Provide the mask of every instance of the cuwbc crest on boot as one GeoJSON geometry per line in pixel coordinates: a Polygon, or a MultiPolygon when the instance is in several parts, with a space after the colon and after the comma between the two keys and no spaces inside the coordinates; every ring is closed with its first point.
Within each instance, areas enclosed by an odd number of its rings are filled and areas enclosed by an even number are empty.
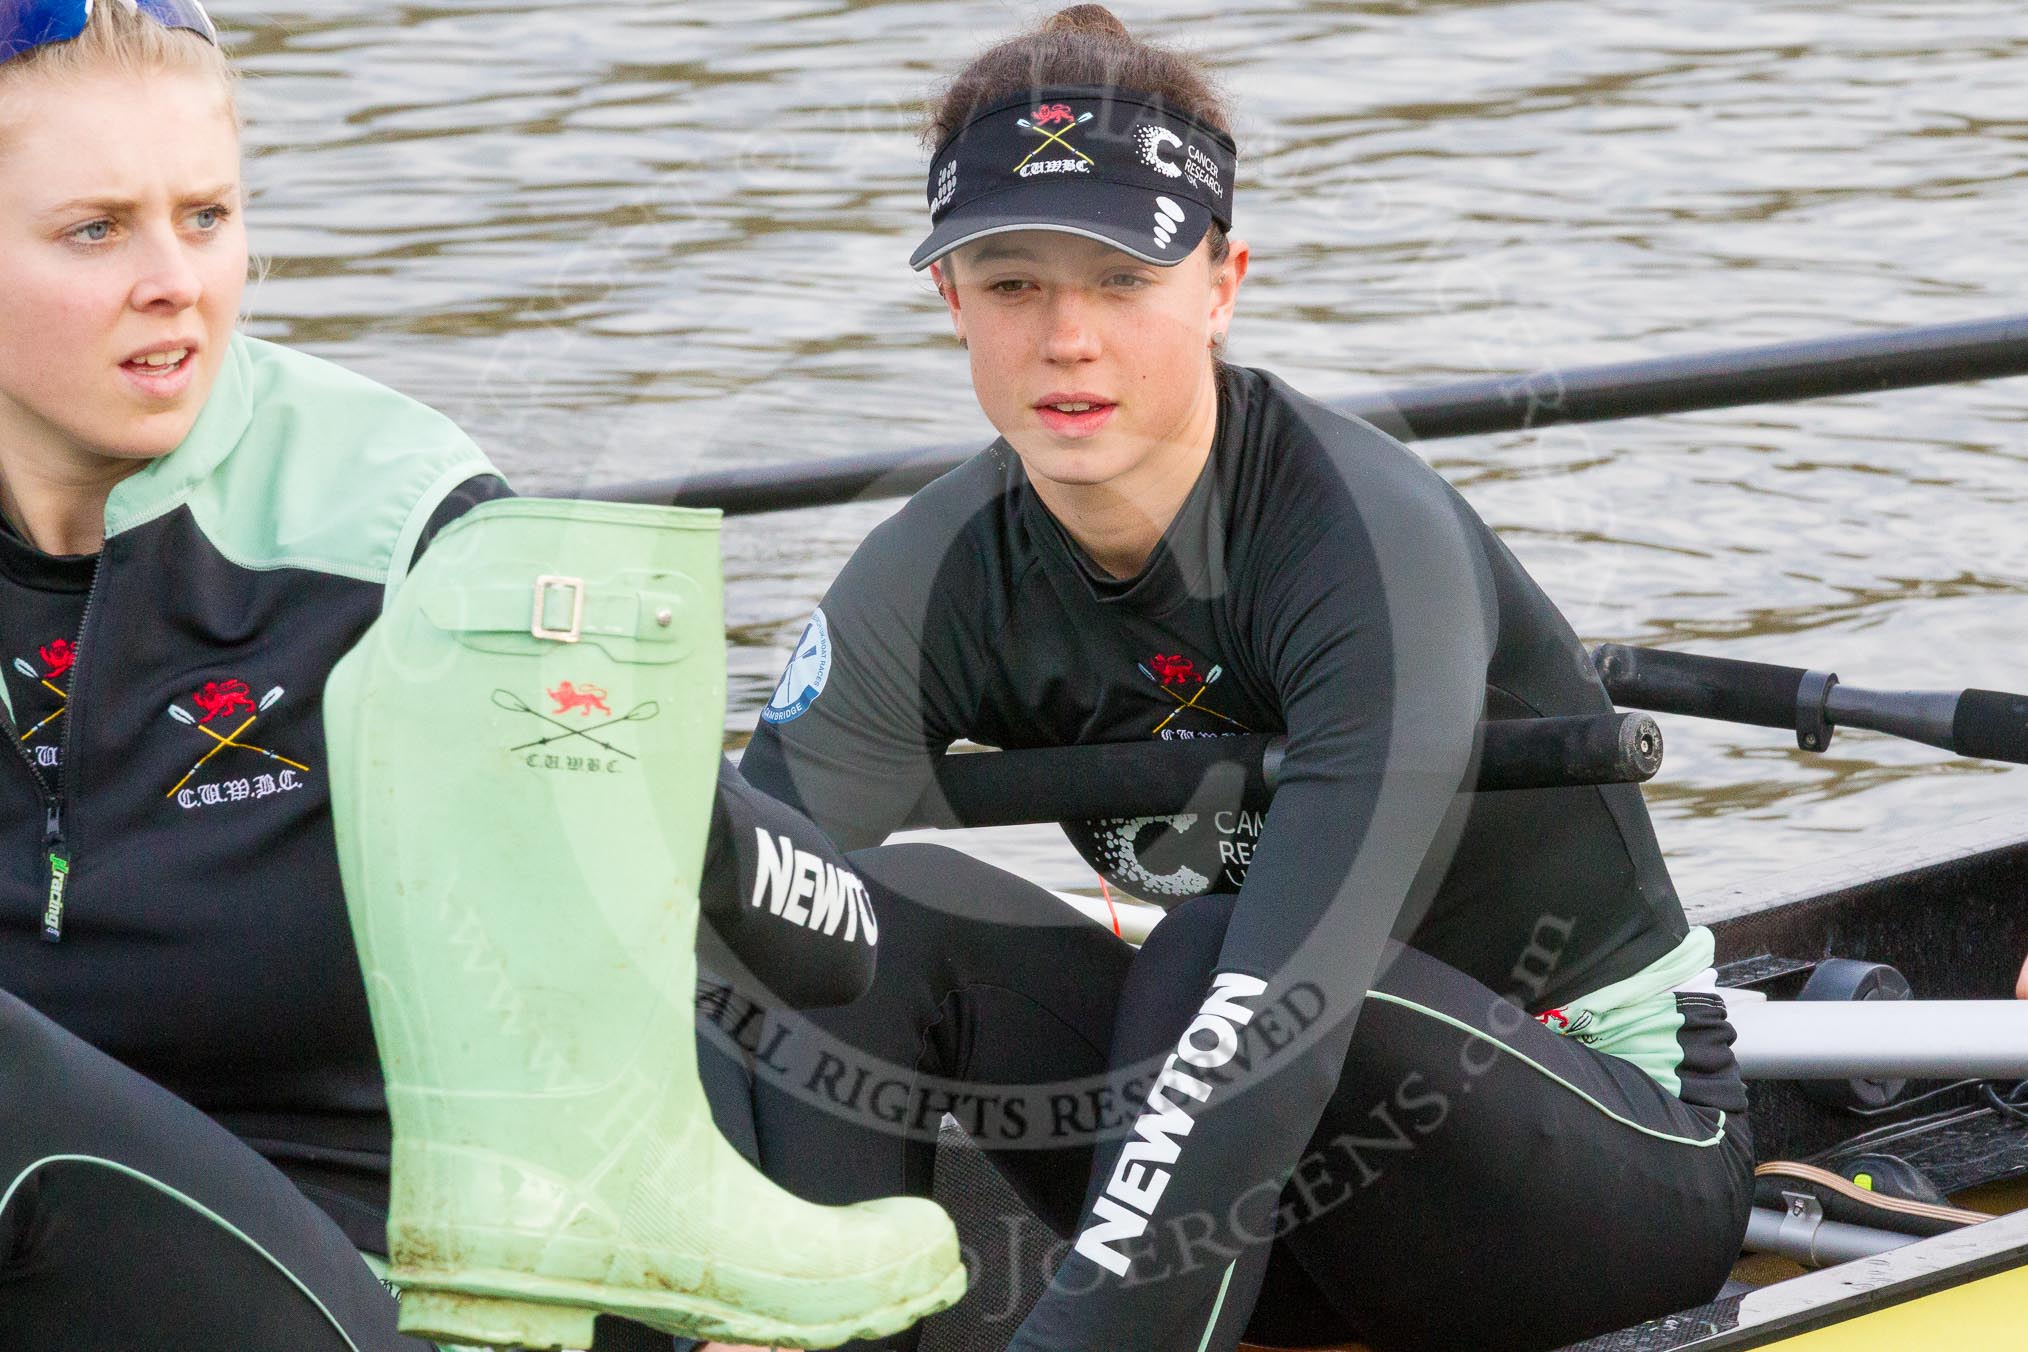
{"type": "Polygon", "coordinates": [[[819,1345],[893,1331],[958,1298],[965,1282],[949,1220],[931,1203],[906,1198],[848,1208],[819,1208],[774,1188],[717,1135],[696,1078],[693,1008],[697,890],[722,738],[726,670],[715,513],[522,499],[486,504],[442,532],[362,644],[335,669],[325,695],[341,863],[395,1124],[391,1278],[405,1289],[403,1329],[452,1339],[560,1346],[599,1310],[734,1341],[819,1345]]]}

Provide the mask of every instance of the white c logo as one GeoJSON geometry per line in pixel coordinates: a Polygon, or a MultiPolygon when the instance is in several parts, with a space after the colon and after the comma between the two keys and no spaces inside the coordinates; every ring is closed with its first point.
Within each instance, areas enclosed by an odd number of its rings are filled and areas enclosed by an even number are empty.
{"type": "Polygon", "coordinates": [[[1136,128],[1136,140],[1142,162],[1167,178],[1181,178],[1184,172],[1181,165],[1163,157],[1161,152],[1164,147],[1182,148],[1182,138],[1166,128],[1144,124],[1136,128]]]}

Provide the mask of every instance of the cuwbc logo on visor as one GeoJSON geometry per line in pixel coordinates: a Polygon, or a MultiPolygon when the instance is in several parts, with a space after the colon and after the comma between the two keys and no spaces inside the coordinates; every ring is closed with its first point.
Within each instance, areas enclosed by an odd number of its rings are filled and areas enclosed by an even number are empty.
{"type": "Polygon", "coordinates": [[[819,607],[813,613],[796,645],[789,662],[769,702],[760,715],[763,720],[778,724],[798,718],[812,706],[826,685],[832,662],[832,651],[827,619],[819,607]]]}
{"type": "Polygon", "coordinates": [[[1016,123],[1021,129],[1041,138],[1014,167],[1016,173],[1024,177],[1031,177],[1039,173],[1064,172],[1088,173],[1096,161],[1066,138],[1076,128],[1092,120],[1094,114],[1088,112],[1074,115],[1066,103],[1053,103],[1037,107],[1030,118],[1017,118],[1016,123]],[[1063,154],[1062,158],[1038,160],[1038,156],[1053,148],[1063,154]]]}

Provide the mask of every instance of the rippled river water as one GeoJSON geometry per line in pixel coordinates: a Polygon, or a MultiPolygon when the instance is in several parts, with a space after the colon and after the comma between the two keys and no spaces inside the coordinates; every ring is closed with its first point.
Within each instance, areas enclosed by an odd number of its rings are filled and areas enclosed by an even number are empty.
{"type": "MultiPolygon", "coordinates": [[[[248,73],[254,242],[273,270],[252,298],[252,330],[339,360],[439,406],[473,431],[525,492],[679,474],[690,468],[834,455],[988,436],[933,292],[904,263],[924,224],[916,124],[924,96],[980,44],[1047,11],[990,1],[554,0],[274,0],[218,7],[248,73]]],[[[1201,50],[1236,98],[1242,154],[1239,229],[1255,249],[1232,354],[1321,395],[2028,310],[2028,18],[2004,0],[1772,3],[1756,0],[1426,1],[1166,0],[1116,7],[1140,32],[1201,50]]],[[[2028,380],[1424,444],[1421,449],[1514,547],[1585,636],[1834,669],[1862,685],[2028,687],[2028,380]]],[[[2028,775],[1858,733],[1814,757],[1779,733],[1666,719],[1670,758],[1648,794],[1679,881],[1689,892],[1849,848],[1873,835],[2028,809],[2028,775]]],[[[887,502],[728,522],[733,742],[743,739],[812,603],[887,502]]],[[[977,839],[978,849],[1060,886],[1090,878],[1051,830],[977,839]]]]}

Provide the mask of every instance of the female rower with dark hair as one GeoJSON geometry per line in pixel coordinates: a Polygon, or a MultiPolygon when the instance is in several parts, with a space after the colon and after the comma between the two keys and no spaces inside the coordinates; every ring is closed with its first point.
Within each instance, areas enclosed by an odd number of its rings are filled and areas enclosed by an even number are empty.
{"type": "MultiPolygon", "coordinates": [[[[983,55],[955,79],[934,113],[930,235],[912,261],[932,271],[1000,442],[922,492],[865,540],[823,600],[744,760],[744,773],[855,849],[885,839],[929,785],[930,758],[960,737],[1003,748],[1261,732],[1288,736],[1278,795],[1263,820],[1203,789],[1203,811],[1171,820],[1071,824],[1072,839],[1113,883],[1174,908],[1138,954],[1096,926],[1052,923],[1048,899],[1011,880],[985,887],[971,866],[939,887],[934,854],[901,853],[875,871],[914,870],[878,896],[883,949],[872,994],[812,1022],[896,1076],[970,1107],[1111,1073],[1121,1111],[1071,1112],[996,1134],[985,1112],[957,1111],[996,1165],[1071,1246],[1010,1347],[1196,1350],[1364,1338],[1377,1348],[1546,1348],[1711,1298],[1738,1252],[1751,1195],[1745,1101],[1722,1005],[1710,991],[1711,935],[1687,925],[1634,786],[1469,795],[1481,719],[1603,713],[1611,707],[1572,630],[1508,550],[1436,473],[1377,429],[1311,402],[1274,376],[1218,359],[1251,255],[1231,236],[1236,160],[1225,108],[1192,61],[1134,40],[1103,7],[1081,4],[983,55]]],[[[763,1166],[791,1188],[828,1202],[928,1187],[933,1139],[846,1112],[816,1077],[792,1092],[761,1075],[757,1103],[763,1166]]]]}

